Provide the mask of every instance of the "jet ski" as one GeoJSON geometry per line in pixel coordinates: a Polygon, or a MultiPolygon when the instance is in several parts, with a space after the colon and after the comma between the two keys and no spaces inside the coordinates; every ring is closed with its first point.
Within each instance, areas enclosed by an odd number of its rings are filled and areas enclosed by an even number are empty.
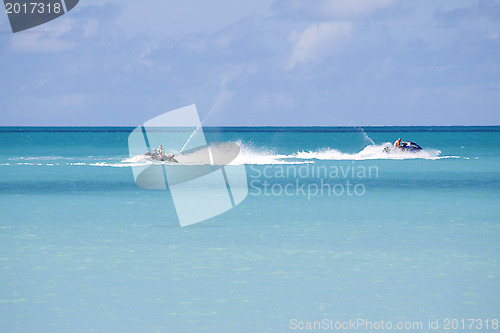
{"type": "Polygon", "coordinates": [[[163,155],[165,156],[160,156],[159,154],[155,152],[151,153],[152,152],[147,152],[142,155],[149,157],[154,160],[157,161],[165,161],[179,163],[174,157],[174,154],[170,153],[163,155]]]}
{"type": "Polygon", "coordinates": [[[396,151],[413,152],[417,152],[422,150],[422,147],[415,143],[410,141],[406,141],[408,142],[402,142],[400,143],[400,147],[386,147],[384,148],[384,152],[389,153],[392,151],[396,151]]]}

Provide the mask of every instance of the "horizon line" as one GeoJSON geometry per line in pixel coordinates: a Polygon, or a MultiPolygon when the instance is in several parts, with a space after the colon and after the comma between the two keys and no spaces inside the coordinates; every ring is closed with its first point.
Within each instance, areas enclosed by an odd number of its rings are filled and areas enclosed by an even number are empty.
{"type": "MultiPolygon", "coordinates": [[[[202,126],[203,128],[216,127],[224,128],[239,127],[245,128],[252,127],[315,127],[320,128],[343,127],[349,128],[372,127],[500,127],[500,123],[496,125],[210,125],[202,126]]],[[[107,128],[132,127],[130,128],[138,127],[138,125],[0,125],[0,128],[19,127],[51,127],[64,128],[71,127],[75,128],[80,127],[109,127],[107,128]]],[[[151,126],[154,127],[170,127],[168,126],[151,126]]],[[[191,127],[189,126],[172,126],[175,127],[191,127]]]]}

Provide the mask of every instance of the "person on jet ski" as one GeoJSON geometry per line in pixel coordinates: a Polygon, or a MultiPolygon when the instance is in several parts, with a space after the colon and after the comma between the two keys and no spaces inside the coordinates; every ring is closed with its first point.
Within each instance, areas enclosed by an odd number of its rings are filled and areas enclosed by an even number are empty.
{"type": "Polygon", "coordinates": [[[157,151],[158,155],[162,158],[165,157],[165,151],[162,146],[163,145],[159,145],[159,147],[157,151]]]}
{"type": "Polygon", "coordinates": [[[397,139],[399,140],[396,140],[394,144],[394,148],[401,148],[401,143],[402,139],[400,138],[397,139]]]}

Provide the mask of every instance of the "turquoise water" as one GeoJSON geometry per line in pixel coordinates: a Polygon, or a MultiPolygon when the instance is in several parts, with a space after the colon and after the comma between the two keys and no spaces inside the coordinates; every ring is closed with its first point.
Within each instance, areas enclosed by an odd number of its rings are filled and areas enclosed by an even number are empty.
{"type": "Polygon", "coordinates": [[[180,229],[169,191],[142,190],[135,185],[128,158],[127,138],[133,128],[34,128],[0,127],[0,332],[292,332],[291,320],[310,322],[326,319],[341,321],[361,318],[373,321],[417,321],[440,320],[441,330],[446,318],[500,319],[500,218],[500,127],[384,127],[352,128],[205,128],[207,140],[239,142],[243,150],[234,163],[246,165],[250,194],[239,206],[215,218],[180,229]],[[389,155],[382,152],[383,145],[399,137],[419,143],[425,150],[419,154],[389,155]],[[358,186],[358,194],[315,193],[322,183],[347,191],[346,182],[358,186]],[[358,175],[359,170],[372,170],[372,174],[358,175]],[[343,175],[342,170],[357,171],[343,175]],[[279,192],[288,185],[288,193],[279,192]]]}

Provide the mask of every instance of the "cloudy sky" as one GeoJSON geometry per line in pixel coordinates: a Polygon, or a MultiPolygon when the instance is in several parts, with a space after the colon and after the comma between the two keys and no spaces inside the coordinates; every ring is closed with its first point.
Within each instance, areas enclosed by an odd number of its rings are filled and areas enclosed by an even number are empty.
{"type": "Polygon", "coordinates": [[[6,13],[0,14],[0,125],[137,125],[161,113],[194,103],[206,125],[237,126],[262,125],[500,125],[500,1],[475,0],[256,0],[250,1],[206,0],[80,0],[79,5],[66,15],[34,29],[12,35],[6,13]]]}

